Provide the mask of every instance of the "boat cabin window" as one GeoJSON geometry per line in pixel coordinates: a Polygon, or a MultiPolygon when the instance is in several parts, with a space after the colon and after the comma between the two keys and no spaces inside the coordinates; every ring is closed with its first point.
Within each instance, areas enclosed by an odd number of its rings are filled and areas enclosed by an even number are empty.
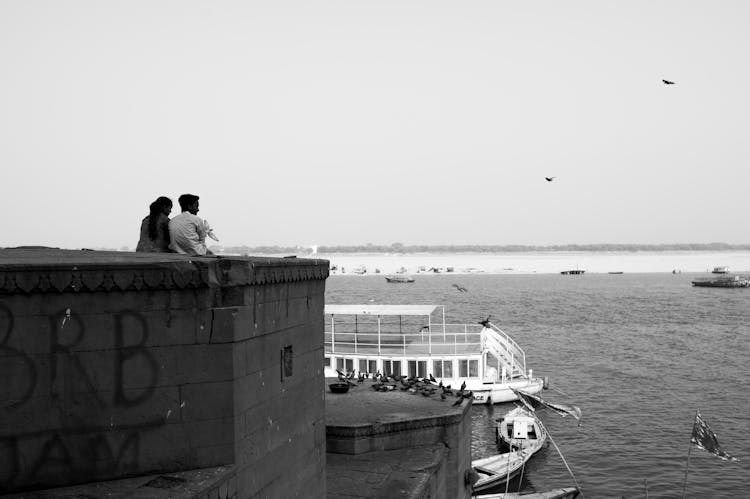
{"type": "Polygon", "coordinates": [[[359,359],[359,373],[375,373],[377,370],[377,361],[368,359],[359,359]]]}
{"type": "Polygon", "coordinates": [[[401,361],[393,360],[383,360],[383,368],[384,374],[390,375],[394,374],[401,375],[401,361]]]}
{"type": "Polygon", "coordinates": [[[478,360],[464,359],[459,359],[459,377],[479,377],[478,368],[478,360]]]}
{"type": "Polygon", "coordinates": [[[433,360],[433,373],[436,378],[453,378],[453,362],[450,360],[433,360]]]}
{"type": "Polygon", "coordinates": [[[336,358],[336,368],[346,373],[354,371],[354,364],[353,359],[336,358]]]}
{"type": "Polygon", "coordinates": [[[408,376],[413,377],[418,377],[422,378],[427,376],[426,370],[427,370],[427,361],[422,361],[408,360],[408,376]]]}

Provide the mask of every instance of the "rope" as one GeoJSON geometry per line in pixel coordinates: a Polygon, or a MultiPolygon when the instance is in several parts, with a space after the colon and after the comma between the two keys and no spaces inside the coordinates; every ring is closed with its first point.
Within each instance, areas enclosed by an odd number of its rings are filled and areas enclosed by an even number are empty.
{"type": "Polygon", "coordinates": [[[559,448],[552,438],[551,434],[547,429],[542,423],[540,419],[539,421],[540,425],[544,428],[547,433],[548,437],[554,446],[561,458],[564,464],[567,469],[580,493],[580,497],[583,499],[584,497],[583,491],[577,481],[572,471],[564,457],[559,448]]]}

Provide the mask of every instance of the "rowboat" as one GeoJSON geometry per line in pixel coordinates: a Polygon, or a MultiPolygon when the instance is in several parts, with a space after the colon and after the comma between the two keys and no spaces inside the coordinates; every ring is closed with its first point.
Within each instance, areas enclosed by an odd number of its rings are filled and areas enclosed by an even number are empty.
{"type": "Polygon", "coordinates": [[[576,499],[579,495],[579,489],[576,487],[570,487],[566,488],[560,488],[542,492],[516,493],[503,493],[478,495],[472,496],[476,499],[576,499]]]}
{"type": "Polygon", "coordinates": [[[473,492],[480,492],[504,483],[518,475],[533,453],[526,450],[520,450],[491,456],[472,461],[472,467],[479,477],[473,486],[473,492]]]}
{"type": "Polygon", "coordinates": [[[517,450],[524,449],[529,450],[532,454],[541,449],[547,438],[547,434],[546,430],[534,413],[523,407],[517,407],[506,414],[497,427],[496,437],[499,444],[510,450],[517,450]]]}
{"type": "Polygon", "coordinates": [[[518,400],[515,390],[533,394],[540,393],[546,384],[546,379],[534,377],[531,369],[527,369],[524,351],[511,337],[487,319],[475,324],[454,324],[445,322],[445,308],[437,305],[347,305],[326,304],[324,312],[325,377],[337,377],[337,371],[356,374],[380,373],[390,376],[394,375],[417,379],[432,378],[445,387],[469,393],[473,403],[499,403],[518,400]]]}

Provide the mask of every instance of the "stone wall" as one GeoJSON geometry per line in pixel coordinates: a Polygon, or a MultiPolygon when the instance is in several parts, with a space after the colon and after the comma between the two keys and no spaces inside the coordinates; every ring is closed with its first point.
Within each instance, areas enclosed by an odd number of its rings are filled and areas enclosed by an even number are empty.
{"type": "Polygon", "coordinates": [[[0,493],[234,463],[239,497],[273,496],[282,491],[284,496],[325,497],[325,438],[323,386],[323,307],[327,260],[236,258],[193,258],[177,255],[93,252],[40,249],[0,249],[0,493]],[[295,483],[290,483],[282,473],[295,468],[295,483]]]}

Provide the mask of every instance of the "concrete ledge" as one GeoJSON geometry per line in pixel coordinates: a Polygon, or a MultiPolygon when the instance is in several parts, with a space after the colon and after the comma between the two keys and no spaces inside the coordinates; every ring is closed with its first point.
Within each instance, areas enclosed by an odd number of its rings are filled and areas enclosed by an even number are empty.
{"type": "Polygon", "coordinates": [[[94,291],[116,291],[152,289],[185,289],[222,286],[227,287],[318,280],[325,280],[329,274],[329,264],[328,260],[248,257],[196,257],[167,253],[149,253],[65,250],[55,248],[21,247],[0,249],[0,294],[22,293],[26,294],[94,291]]]}
{"type": "Polygon", "coordinates": [[[87,484],[0,496],[5,499],[41,499],[66,498],[148,499],[233,499],[238,497],[237,480],[234,466],[231,465],[154,475],[146,475],[133,478],[91,483],[87,484]]]}

